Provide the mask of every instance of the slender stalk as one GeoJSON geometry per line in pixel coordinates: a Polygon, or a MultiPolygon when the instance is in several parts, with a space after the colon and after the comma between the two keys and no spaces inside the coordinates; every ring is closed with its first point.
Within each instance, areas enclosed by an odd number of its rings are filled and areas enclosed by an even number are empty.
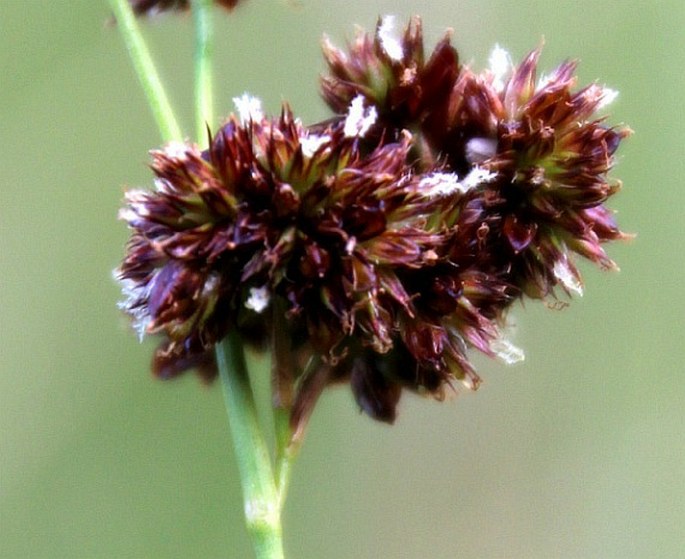
{"type": "Polygon", "coordinates": [[[282,533],[280,515],[280,503],[276,488],[268,450],[259,425],[255,403],[246,365],[241,341],[237,333],[232,333],[217,346],[216,354],[234,446],[243,488],[244,506],[247,527],[252,539],[257,559],[283,559],[282,533]]]}
{"type": "Polygon", "coordinates": [[[116,21],[145,94],[162,137],[164,141],[182,140],[182,134],[155,66],[150,55],[149,51],[140,31],[128,0],[108,0],[115,15],[116,21]]]}
{"type": "Polygon", "coordinates": [[[196,117],[196,139],[201,146],[207,140],[207,125],[213,125],[213,76],[212,72],[213,40],[212,0],[192,0],[192,8],[195,25],[196,36],[195,45],[195,95],[196,117]]]}

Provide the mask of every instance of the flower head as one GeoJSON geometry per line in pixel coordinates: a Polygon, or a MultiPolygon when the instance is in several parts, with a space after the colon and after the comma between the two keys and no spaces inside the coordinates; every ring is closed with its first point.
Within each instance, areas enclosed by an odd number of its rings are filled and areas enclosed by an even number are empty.
{"type": "Polygon", "coordinates": [[[140,333],[165,335],[157,358],[161,369],[176,372],[200,358],[233,327],[254,339],[267,337],[269,309],[275,298],[283,302],[294,347],[299,334],[329,365],[342,359],[354,344],[384,355],[398,338],[400,319],[415,315],[414,304],[398,276],[435,264],[445,236],[438,228],[426,228],[426,218],[435,201],[418,193],[405,162],[412,138],[406,134],[399,143],[384,144],[362,158],[355,141],[333,130],[315,137],[285,110],[279,119],[241,122],[232,117],[215,135],[207,152],[192,145],[173,145],[152,153],[155,191],[130,190],[120,215],[134,231],[118,276],[124,284],[127,297],[122,306],[133,317],[140,333]]]}
{"type": "Polygon", "coordinates": [[[407,164],[413,139],[407,132],[396,142],[383,143],[369,152],[361,152],[356,136],[350,137],[339,128],[307,130],[286,107],[279,119],[230,119],[213,137],[206,152],[192,145],[173,144],[152,153],[155,191],[130,190],[120,215],[134,231],[123,263],[117,273],[125,288],[126,299],[122,304],[141,334],[163,334],[163,340],[153,359],[158,376],[169,378],[198,365],[206,379],[216,373],[209,352],[230,330],[237,329],[248,341],[279,347],[284,361],[304,362],[314,354],[317,365],[307,370],[280,374],[278,399],[293,410],[294,424],[302,424],[323,386],[348,379],[361,407],[374,418],[391,421],[403,387],[440,398],[455,379],[475,388],[479,382],[465,352],[471,346],[493,356],[491,345],[498,337],[498,321],[514,290],[501,278],[478,269],[477,233],[481,211],[467,206],[455,211],[454,200],[474,187],[474,178],[462,180],[443,172],[415,175],[407,164]]]}
{"type": "Polygon", "coordinates": [[[580,292],[581,280],[570,253],[575,252],[606,268],[616,267],[600,245],[606,241],[627,237],[618,229],[604,202],[620,188],[620,181],[607,177],[614,164],[614,154],[621,140],[631,133],[626,127],[608,127],[596,112],[616,96],[614,91],[595,84],[576,90],[575,63],[566,61],[544,80],[538,81],[536,73],[539,50],[535,50],[509,72],[474,74],[469,70],[463,71],[451,95],[448,125],[440,141],[452,167],[461,170],[477,165],[495,174],[497,179],[488,183],[483,190],[483,202],[490,216],[486,222],[490,230],[491,252],[511,269],[512,281],[532,297],[545,297],[557,284],[567,291],[580,292]]]}

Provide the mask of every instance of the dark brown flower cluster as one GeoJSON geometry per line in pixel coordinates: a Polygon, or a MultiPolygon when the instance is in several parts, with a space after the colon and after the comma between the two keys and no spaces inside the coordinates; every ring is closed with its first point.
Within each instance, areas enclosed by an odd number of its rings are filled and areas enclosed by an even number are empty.
{"type": "MultiPolygon", "coordinates": [[[[188,10],[190,7],[190,0],[128,0],[135,14],[140,15],[151,16],[165,11],[176,10],[188,10]]],[[[238,4],[240,0],[215,0],[216,4],[230,11],[238,4]]]]}
{"type": "Polygon", "coordinates": [[[513,362],[523,356],[502,334],[504,318],[512,302],[523,296],[538,298],[554,296],[557,286],[566,293],[581,292],[581,280],[572,255],[581,255],[605,268],[615,267],[601,245],[624,237],[604,203],[621,185],[608,177],[615,151],[629,129],[607,126],[597,113],[615,94],[596,84],[576,89],[573,63],[565,62],[546,78],[536,77],[538,50],[514,67],[505,51],[495,48],[489,70],[479,74],[461,65],[448,35],[425,58],[420,20],[414,17],[401,35],[395,36],[388,18],[380,20],[373,35],[360,34],[344,53],[325,42],[324,51],[331,73],[322,79],[323,96],[337,116],[323,123],[304,127],[286,106],[278,119],[264,119],[254,98],[237,99],[241,117],[231,117],[213,136],[207,151],[190,144],[172,145],[152,153],[155,191],[129,191],[121,216],[134,231],[118,275],[127,298],[122,304],[141,333],[163,336],[152,365],[156,374],[166,379],[195,366],[207,380],[216,375],[212,350],[230,331],[239,332],[245,341],[272,349],[276,404],[291,410],[294,429],[302,428],[322,389],[335,382],[348,382],[361,409],[375,419],[392,422],[403,388],[440,399],[459,382],[474,389],[480,382],[467,356],[470,348],[513,362]]]}

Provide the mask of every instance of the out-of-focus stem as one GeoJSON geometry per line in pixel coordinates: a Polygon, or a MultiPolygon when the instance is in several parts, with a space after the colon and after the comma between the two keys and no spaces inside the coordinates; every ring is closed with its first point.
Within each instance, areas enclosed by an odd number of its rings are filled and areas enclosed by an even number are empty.
{"type": "Polygon", "coordinates": [[[156,68],[153,62],[146,44],[143,38],[128,0],[108,0],[115,15],[116,21],[145,94],[162,137],[164,141],[182,140],[182,133],[170,104],[156,68]]]}
{"type": "Polygon", "coordinates": [[[212,0],[192,0],[192,8],[195,25],[195,92],[196,122],[196,141],[204,147],[207,140],[207,126],[213,125],[213,75],[212,71],[213,41],[212,0]]]}

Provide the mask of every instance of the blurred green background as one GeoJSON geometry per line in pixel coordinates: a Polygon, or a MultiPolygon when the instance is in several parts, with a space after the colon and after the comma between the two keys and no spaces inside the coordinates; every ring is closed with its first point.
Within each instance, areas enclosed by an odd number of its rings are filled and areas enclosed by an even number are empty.
{"type": "MultiPolygon", "coordinates": [[[[391,429],[360,416],[347,388],[328,391],[317,408],[296,470],[285,514],[286,546],[289,558],[685,558],[685,343],[683,328],[685,125],[685,6],[678,0],[648,3],[640,1],[375,1],[301,0],[298,8],[278,0],[251,0],[229,17],[218,13],[217,101],[222,117],[232,110],[231,98],[247,91],[262,97],[269,113],[287,99],[307,123],[329,115],[316,93],[323,31],[339,43],[359,24],[372,29],[378,14],[422,14],[429,46],[451,25],[462,60],[482,69],[495,42],[507,47],[516,61],[545,38],[542,69],[550,70],[565,57],[579,57],[581,82],[598,80],[622,92],[612,108],[612,122],[627,122],[637,133],[621,147],[615,173],[626,185],[614,203],[623,229],[640,234],[634,242],[608,249],[622,267],[621,274],[603,274],[585,265],[586,296],[559,313],[536,303],[516,310],[517,343],[526,349],[527,360],[514,368],[479,359],[484,384],[480,391],[441,404],[405,396],[397,424],[391,429]]],[[[159,145],[158,135],[116,29],[105,24],[109,14],[105,1],[0,0],[0,557],[5,558],[248,558],[252,552],[243,527],[239,485],[219,389],[202,387],[192,376],[170,383],[154,382],[147,371],[153,344],[140,345],[115,306],[120,294],[110,275],[122,255],[128,232],[115,218],[125,187],[150,185],[146,151],[159,145]]],[[[192,19],[165,17],[145,29],[188,133],[192,133],[192,19]]]]}

